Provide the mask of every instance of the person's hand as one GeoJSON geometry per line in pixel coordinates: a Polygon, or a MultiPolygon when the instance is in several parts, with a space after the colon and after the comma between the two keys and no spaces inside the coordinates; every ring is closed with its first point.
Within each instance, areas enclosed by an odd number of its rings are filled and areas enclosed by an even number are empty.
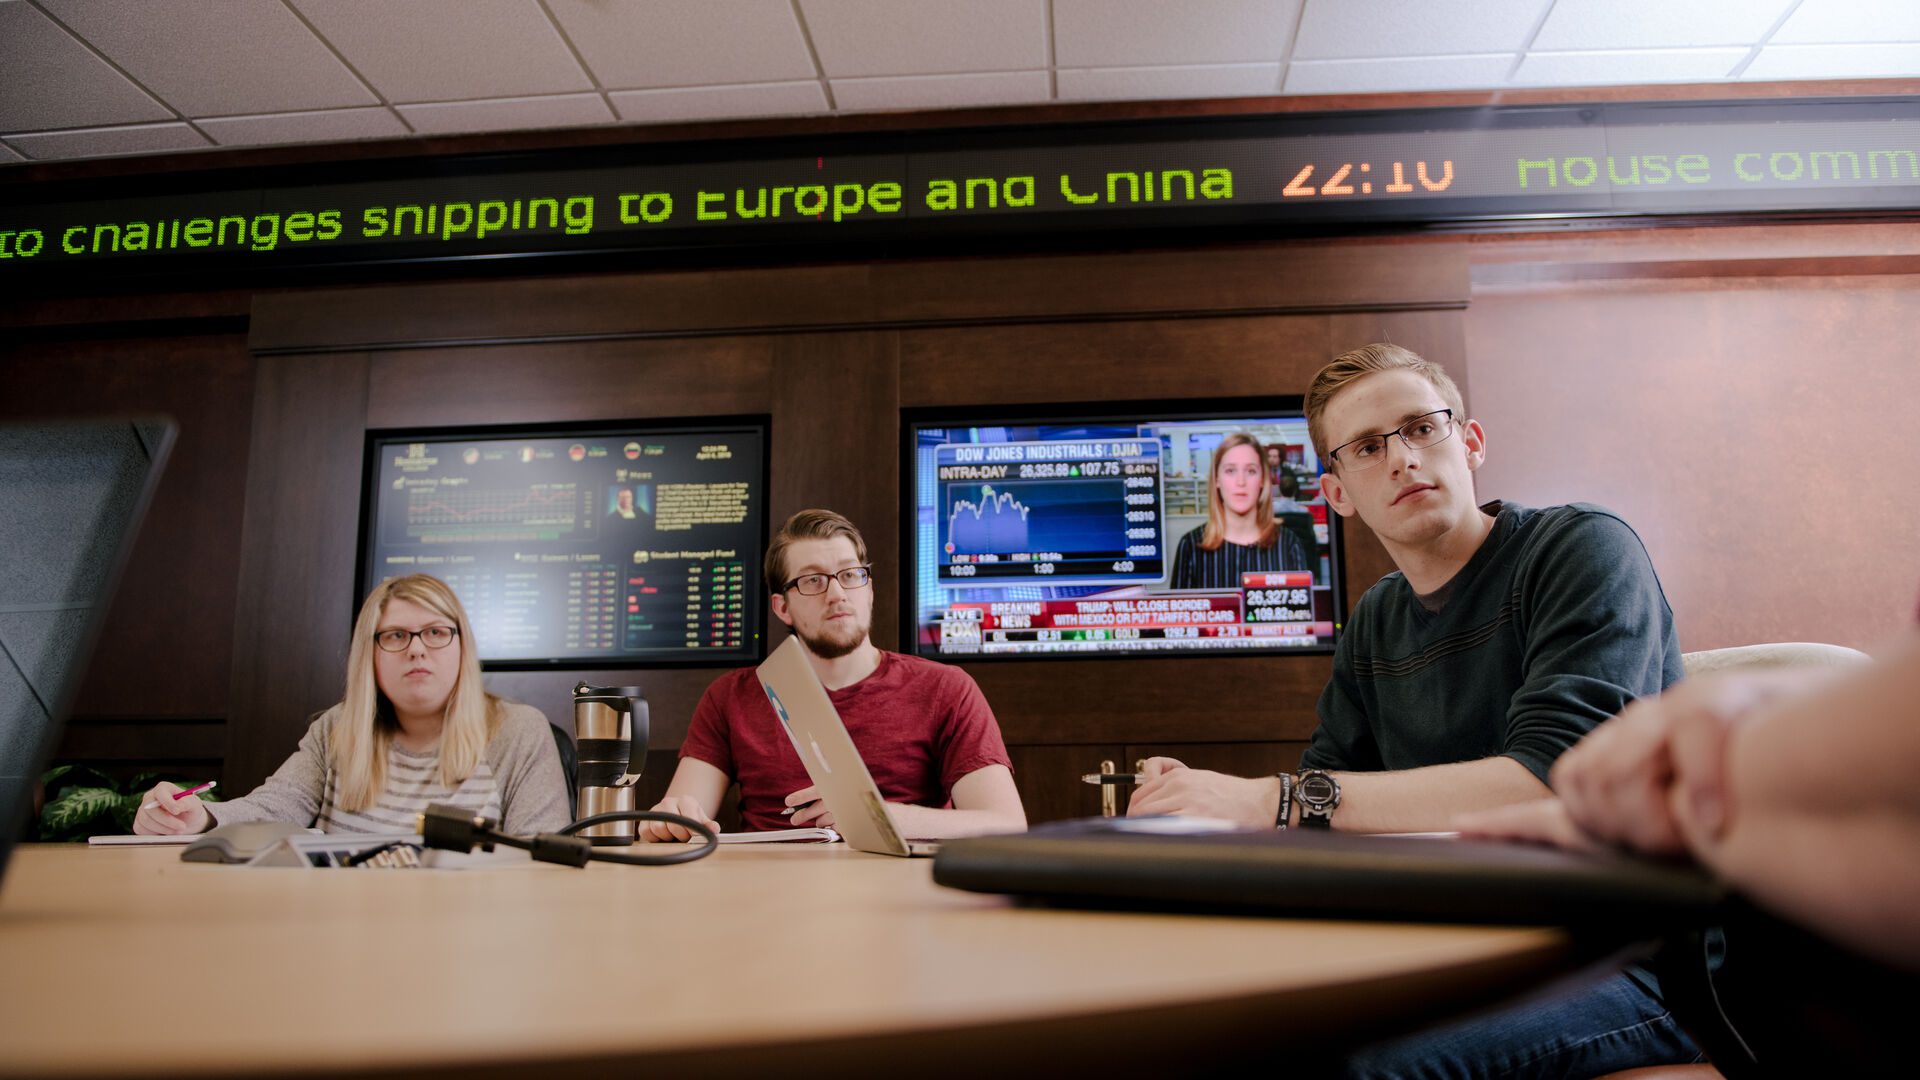
{"type": "MultiPolygon", "coordinates": [[[[702,823],[717,834],[721,828],[693,798],[685,796],[668,796],[651,809],[656,812],[675,814],[702,823]]],[[[644,842],[684,842],[690,840],[695,834],[684,826],[669,822],[653,821],[641,821],[637,838],[644,842]]]]}
{"type": "Polygon", "coordinates": [[[180,835],[204,832],[212,826],[212,818],[203,801],[195,794],[176,800],[173,796],[183,789],[169,782],[161,782],[147,793],[134,819],[133,827],[135,834],[150,835],[180,835]]]}
{"type": "Polygon", "coordinates": [[[791,827],[832,827],[835,823],[834,818],[815,786],[810,785],[788,795],[784,801],[786,806],[796,808],[789,819],[791,827]]]}
{"type": "Polygon", "coordinates": [[[1242,778],[1212,771],[1191,769],[1172,757],[1148,758],[1142,770],[1143,781],[1130,798],[1127,816],[1174,814],[1224,819],[1246,827],[1273,826],[1278,809],[1279,785],[1276,778],[1242,778]]]}
{"type": "Polygon", "coordinates": [[[1576,851],[1598,851],[1602,845],[1573,822],[1565,803],[1557,796],[1458,815],[1455,827],[1466,837],[1522,841],[1553,845],[1576,851]]]}

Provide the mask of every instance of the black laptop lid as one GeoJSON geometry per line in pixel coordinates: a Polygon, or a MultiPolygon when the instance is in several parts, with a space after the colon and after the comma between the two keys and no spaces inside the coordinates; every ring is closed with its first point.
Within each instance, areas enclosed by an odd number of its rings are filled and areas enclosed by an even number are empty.
{"type": "Polygon", "coordinates": [[[127,421],[0,423],[0,874],[31,813],[34,783],[59,740],[62,724],[73,703],[103,619],[175,433],[171,420],[143,419],[127,421]]]}

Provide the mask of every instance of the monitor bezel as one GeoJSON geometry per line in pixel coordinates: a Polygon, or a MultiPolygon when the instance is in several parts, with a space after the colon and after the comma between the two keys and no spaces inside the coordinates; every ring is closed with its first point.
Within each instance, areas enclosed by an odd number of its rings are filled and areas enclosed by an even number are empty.
{"type": "MultiPolygon", "coordinates": [[[[770,536],[769,487],[771,477],[772,423],[768,414],[733,414],[712,416],[592,420],[504,424],[369,428],[363,442],[354,598],[350,609],[355,615],[378,578],[371,563],[377,504],[377,477],[381,447],[401,442],[506,441],[523,438],[666,435],[757,431],[761,440],[757,479],[762,499],[761,520],[750,565],[757,568],[764,557],[770,536]]],[[[670,658],[611,657],[607,658],[526,658],[479,661],[486,673],[610,670],[662,670],[731,667],[760,663],[767,656],[770,630],[761,605],[753,612],[758,621],[752,645],[743,651],[670,658]]],[[[351,618],[346,633],[353,632],[351,618]]]]}
{"type": "Polygon", "coordinates": [[[917,593],[919,584],[916,551],[915,453],[918,431],[926,427],[984,426],[1274,418],[1305,418],[1304,395],[1265,395],[1257,396],[1079,402],[1021,403],[999,405],[931,406],[902,409],[900,421],[899,513],[900,595],[898,610],[901,653],[943,663],[1056,663],[1076,661],[1234,659],[1270,659],[1289,656],[1331,656],[1345,630],[1347,615],[1346,557],[1341,516],[1328,508],[1328,546],[1331,559],[1331,589],[1335,628],[1332,640],[1322,645],[1215,650],[1198,648],[1174,649],[944,655],[920,652],[917,593]]]}

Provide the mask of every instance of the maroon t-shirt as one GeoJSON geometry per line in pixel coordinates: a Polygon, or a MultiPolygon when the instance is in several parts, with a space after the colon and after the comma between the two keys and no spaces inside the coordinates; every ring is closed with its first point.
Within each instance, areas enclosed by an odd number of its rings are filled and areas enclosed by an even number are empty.
{"type": "MultiPolygon", "coordinates": [[[[950,806],[952,785],[960,778],[989,764],[1012,766],[995,717],[975,682],[961,669],[916,657],[884,651],[878,669],[858,683],[828,693],[885,801],[936,807],[950,806]]],[[[786,796],[812,784],[752,668],[729,672],[713,683],[700,700],[679,756],[696,758],[718,768],[741,785],[740,807],[745,830],[759,831],[791,827],[783,814],[786,796]]]]}

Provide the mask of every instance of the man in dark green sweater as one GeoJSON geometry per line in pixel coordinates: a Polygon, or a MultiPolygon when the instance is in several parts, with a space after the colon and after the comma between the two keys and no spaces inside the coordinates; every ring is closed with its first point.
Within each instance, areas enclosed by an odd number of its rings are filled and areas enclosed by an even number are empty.
{"type": "MultiPolygon", "coordinates": [[[[1574,504],[1543,509],[1477,502],[1472,479],[1486,455],[1486,432],[1465,414],[1459,391],[1442,369],[1402,347],[1377,343],[1341,356],[1315,376],[1305,402],[1311,437],[1326,469],[1321,490],[1336,513],[1362,518],[1399,567],[1364,594],[1336,648],[1333,678],[1319,699],[1319,722],[1297,776],[1243,778],[1188,768],[1171,758],[1150,758],[1129,814],[1182,813],[1229,819],[1246,826],[1319,827],[1365,832],[1449,831],[1457,814],[1542,798],[1553,761],[1583,735],[1635,699],[1677,682],[1683,671],[1671,612],[1641,541],[1621,518],[1598,506],[1574,504]]],[[[1579,1075],[1695,1058],[1692,1049],[1642,979],[1623,976],[1552,1003],[1510,1012],[1363,1056],[1354,1063],[1360,1075],[1579,1075]]]]}

